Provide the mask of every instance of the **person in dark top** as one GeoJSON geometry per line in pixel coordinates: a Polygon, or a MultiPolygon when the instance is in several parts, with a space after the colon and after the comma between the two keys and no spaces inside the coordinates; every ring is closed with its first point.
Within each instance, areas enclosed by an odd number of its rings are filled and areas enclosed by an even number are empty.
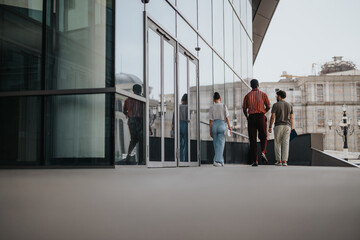
{"type": "MultiPolygon", "coordinates": [[[[126,164],[130,164],[130,155],[134,148],[139,142],[139,153],[138,164],[144,164],[143,153],[143,104],[141,101],[131,98],[127,98],[124,103],[123,111],[128,119],[128,127],[130,132],[131,138],[130,143],[128,148],[128,152],[126,160],[126,164]]],[[[133,92],[137,95],[141,95],[142,87],[138,84],[133,85],[133,92]]]]}
{"type": "Polygon", "coordinates": [[[257,140],[257,132],[259,132],[259,138],[261,142],[261,157],[264,163],[268,162],[266,157],[267,137],[267,119],[265,115],[270,109],[270,102],[267,95],[263,92],[258,89],[259,83],[257,79],[252,79],[250,83],[252,91],[247,94],[244,99],[243,104],[243,111],[248,121],[248,130],[250,145],[250,157],[253,162],[252,166],[257,167],[258,165],[257,140]]]}
{"type": "Polygon", "coordinates": [[[181,99],[181,103],[179,107],[180,133],[180,161],[183,162],[188,162],[188,95],[184,94],[181,99]]]}
{"type": "Polygon", "coordinates": [[[274,138],[274,143],[275,157],[277,162],[274,164],[277,166],[287,166],[288,157],[289,153],[289,142],[291,130],[293,129],[293,107],[288,103],[283,100],[286,98],[286,92],[281,90],[277,92],[277,103],[274,104],[271,111],[271,118],[269,128],[269,133],[273,132],[272,131],[272,126],[275,119],[274,138]]]}

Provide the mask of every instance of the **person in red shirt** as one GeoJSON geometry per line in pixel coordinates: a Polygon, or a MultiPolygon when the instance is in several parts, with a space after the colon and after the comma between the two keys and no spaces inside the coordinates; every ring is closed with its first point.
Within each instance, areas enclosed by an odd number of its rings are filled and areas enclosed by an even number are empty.
{"type": "Polygon", "coordinates": [[[252,91],[247,94],[244,99],[243,104],[243,111],[248,121],[248,132],[250,144],[250,157],[253,162],[252,166],[258,166],[257,140],[257,131],[261,144],[261,158],[264,164],[267,164],[266,152],[267,140],[267,119],[265,115],[270,109],[270,102],[267,95],[263,92],[258,89],[260,83],[255,79],[251,79],[250,83],[252,91]]]}
{"type": "MultiPolygon", "coordinates": [[[[123,109],[123,113],[125,114],[128,119],[128,125],[131,138],[130,143],[128,148],[128,152],[126,160],[126,164],[130,164],[130,155],[134,148],[139,142],[139,154],[138,163],[139,165],[144,164],[143,153],[143,103],[140,101],[129,97],[125,100],[123,109]]],[[[142,87],[138,84],[133,85],[133,91],[135,94],[140,96],[142,91],[142,87]]]]}

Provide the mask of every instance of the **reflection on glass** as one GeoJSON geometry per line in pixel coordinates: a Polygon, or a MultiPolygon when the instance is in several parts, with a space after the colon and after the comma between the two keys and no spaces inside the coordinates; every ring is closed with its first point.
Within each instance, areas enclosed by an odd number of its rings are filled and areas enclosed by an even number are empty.
{"type": "Polygon", "coordinates": [[[134,84],[138,84],[143,86],[143,11],[144,5],[139,1],[119,0],[121,1],[116,1],[116,33],[115,64],[115,74],[116,88],[132,92],[131,91],[134,84]]]}
{"type": "Polygon", "coordinates": [[[225,50],[225,59],[230,66],[233,67],[233,53],[234,55],[233,48],[233,10],[228,1],[224,1],[224,12],[225,12],[224,16],[225,36],[224,34],[225,50]]]}
{"type": "MultiPolygon", "coordinates": [[[[199,76],[200,78],[199,82],[200,82],[199,90],[200,112],[200,121],[209,122],[207,109],[208,110],[212,104],[213,83],[212,66],[212,50],[202,41],[200,41],[201,50],[199,53],[199,58],[200,72],[199,76]]],[[[208,137],[208,134],[203,135],[201,131],[201,137],[208,137]]]]}
{"type": "Polygon", "coordinates": [[[240,18],[244,26],[246,27],[247,17],[247,2],[250,0],[240,0],[240,18]]]}
{"type": "Polygon", "coordinates": [[[241,45],[240,34],[241,28],[242,28],[238,19],[233,13],[234,34],[233,36],[234,46],[234,68],[235,72],[239,75],[241,74],[241,45]]]}
{"type": "Polygon", "coordinates": [[[187,58],[183,54],[179,54],[178,74],[179,78],[178,91],[179,101],[181,104],[179,107],[179,118],[180,140],[180,162],[188,162],[188,144],[189,140],[188,135],[188,117],[189,119],[188,112],[188,88],[187,65],[187,58]]]}
{"type": "Polygon", "coordinates": [[[41,155],[41,149],[42,131],[41,122],[42,97],[14,97],[6,98],[2,97],[0,100],[0,108],[4,114],[0,114],[0,150],[1,156],[0,161],[0,165],[37,165],[40,163],[41,155]]]}
{"type": "Polygon", "coordinates": [[[199,65],[200,69],[199,78],[199,94],[200,128],[201,150],[201,162],[206,162],[210,159],[212,159],[211,155],[208,156],[209,151],[212,146],[208,149],[207,143],[212,140],[209,133],[209,126],[205,124],[209,122],[209,116],[208,111],[213,102],[212,97],[213,92],[212,57],[212,51],[203,41],[199,41],[201,49],[199,53],[199,65]]]}
{"type": "Polygon", "coordinates": [[[240,0],[232,0],[233,5],[237,14],[240,16],[240,0]]]}
{"type": "Polygon", "coordinates": [[[223,53],[224,47],[223,42],[224,44],[223,27],[224,20],[223,7],[223,0],[213,0],[213,45],[217,52],[222,56],[224,55],[223,53]]]}
{"type": "Polygon", "coordinates": [[[174,47],[166,41],[164,41],[164,67],[163,65],[164,73],[164,93],[163,97],[164,97],[163,109],[164,115],[163,114],[164,120],[164,141],[165,161],[175,161],[175,133],[174,118],[175,110],[174,112],[175,106],[175,85],[174,87],[175,79],[175,67],[174,58],[175,60],[174,47]]]}
{"type": "Polygon", "coordinates": [[[149,71],[148,75],[149,79],[149,137],[149,153],[150,161],[161,161],[161,137],[162,133],[161,118],[162,111],[161,106],[161,45],[161,39],[159,35],[152,30],[150,28],[148,31],[149,51],[148,57],[149,71]]]}
{"type": "Polygon", "coordinates": [[[8,1],[0,0],[0,91],[41,90],[41,63],[42,41],[42,6],[43,4],[41,0],[13,1],[8,1]]]}
{"type": "Polygon", "coordinates": [[[199,11],[198,12],[198,21],[199,31],[209,44],[212,44],[212,6],[211,1],[207,0],[198,0],[199,11]]]}
{"type": "Polygon", "coordinates": [[[87,95],[70,95],[52,96],[47,98],[46,109],[46,148],[47,154],[46,165],[106,165],[110,164],[109,153],[105,151],[109,149],[105,143],[109,143],[110,129],[106,129],[111,125],[110,121],[112,114],[108,110],[110,101],[106,100],[106,94],[91,94],[87,95]]]}
{"type": "Polygon", "coordinates": [[[241,29],[241,76],[243,79],[243,80],[247,81],[248,73],[248,52],[247,54],[248,41],[250,41],[244,29],[242,27],[241,29]]]}
{"type": "Polygon", "coordinates": [[[197,86],[196,65],[191,61],[189,61],[189,87],[190,89],[188,106],[190,107],[190,115],[188,119],[190,122],[190,153],[190,161],[193,162],[197,162],[197,130],[197,86]]]}
{"type": "Polygon", "coordinates": [[[183,44],[184,44],[187,50],[193,52],[191,53],[196,53],[195,49],[197,46],[197,35],[187,23],[179,16],[177,18],[177,37],[182,45],[183,44]]]}
{"type": "Polygon", "coordinates": [[[252,10],[252,6],[250,2],[248,0],[247,3],[247,32],[250,33],[250,37],[252,37],[252,22],[253,18],[252,14],[253,14],[252,10]]]}
{"type": "MultiPolygon", "coordinates": [[[[112,76],[106,72],[106,52],[112,52],[112,18],[112,1],[100,0],[76,1],[71,1],[72,5],[67,1],[48,1],[49,9],[56,9],[56,14],[52,14],[52,10],[47,13],[50,17],[48,18],[47,41],[47,68],[46,83],[47,89],[68,89],[91,88],[103,88],[109,85],[111,86],[112,76]]],[[[107,62],[111,65],[111,59],[107,62]]],[[[111,66],[107,68],[111,71],[111,66]]]]}
{"type": "Polygon", "coordinates": [[[146,10],[151,17],[157,22],[161,23],[162,27],[164,27],[164,30],[174,36],[175,36],[175,12],[171,6],[164,0],[153,0],[146,4],[146,10]]]}
{"type": "MultiPolygon", "coordinates": [[[[233,128],[234,125],[236,125],[236,121],[234,121],[234,86],[233,82],[234,78],[234,75],[231,69],[225,65],[225,94],[224,105],[225,103],[227,107],[229,112],[229,118],[230,124],[233,128]]],[[[233,139],[233,137],[226,137],[227,141],[232,141],[233,139]]]]}
{"type": "MultiPolygon", "coordinates": [[[[115,114],[115,164],[122,165],[134,165],[136,164],[141,165],[145,165],[144,144],[145,144],[144,137],[145,137],[143,129],[144,129],[144,116],[143,114],[145,106],[145,103],[135,99],[131,98],[127,98],[118,94],[116,97],[115,114]]],[[[139,85],[134,85],[133,90],[134,94],[141,95],[142,87],[139,85]]]]}
{"type": "Polygon", "coordinates": [[[221,95],[219,96],[224,96],[224,63],[215,53],[213,54],[214,60],[214,92],[217,92],[221,95]]]}
{"type": "Polygon", "coordinates": [[[181,1],[177,1],[177,7],[184,16],[190,23],[192,25],[196,28],[197,24],[197,1],[195,0],[179,0],[181,1]]]}
{"type": "Polygon", "coordinates": [[[253,45],[251,41],[249,39],[247,49],[248,57],[247,55],[248,66],[248,70],[247,74],[248,84],[251,79],[252,79],[253,75],[253,45]]]}

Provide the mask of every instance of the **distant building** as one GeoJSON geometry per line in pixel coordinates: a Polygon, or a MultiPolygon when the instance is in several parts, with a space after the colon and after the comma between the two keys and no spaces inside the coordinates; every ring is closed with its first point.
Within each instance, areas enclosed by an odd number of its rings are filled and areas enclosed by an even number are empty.
{"type": "MultiPolygon", "coordinates": [[[[319,76],[311,76],[292,78],[290,74],[286,79],[282,79],[278,82],[265,82],[261,84],[261,90],[267,93],[272,104],[276,102],[276,91],[280,90],[285,90],[288,94],[286,100],[293,105],[294,112],[295,128],[299,134],[306,133],[324,133],[324,149],[329,150],[343,150],[343,139],[337,134],[335,129],[339,122],[342,116],[342,107],[345,103],[347,107],[347,115],[351,120],[354,130],[353,135],[348,137],[348,143],[349,151],[354,152],[360,151],[360,130],[356,123],[360,118],[360,71],[356,69],[354,63],[343,61],[341,57],[334,57],[334,61],[326,63],[322,66],[322,70],[319,76]],[[328,120],[332,120],[334,126],[330,129],[328,125],[328,120]]],[[[269,139],[273,138],[273,134],[269,134],[269,139]]],[[[270,112],[267,116],[270,117],[270,112]]]]}

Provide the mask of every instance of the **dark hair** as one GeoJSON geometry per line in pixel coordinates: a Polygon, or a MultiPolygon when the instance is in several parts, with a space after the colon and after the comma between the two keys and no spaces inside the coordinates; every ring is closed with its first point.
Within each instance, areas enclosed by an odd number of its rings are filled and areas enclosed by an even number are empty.
{"type": "Polygon", "coordinates": [[[181,99],[181,101],[187,103],[188,95],[186,94],[184,94],[181,99]]]}
{"type": "Polygon", "coordinates": [[[250,82],[251,87],[254,89],[258,87],[259,85],[259,83],[257,79],[252,79],[250,82]]]}
{"type": "Polygon", "coordinates": [[[216,100],[220,99],[220,94],[217,92],[215,92],[213,96],[213,99],[216,100]]]}
{"type": "Polygon", "coordinates": [[[286,92],[282,90],[280,90],[275,93],[283,99],[287,98],[286,97],[286,92]]]}
{"type": "Polygon", "coordinates": [[[140,95],[142,91],[142,89],[141,85],[137,84],[133,85],[133,89],[132,87],[134,93],[138,95],[140,95]]]}

